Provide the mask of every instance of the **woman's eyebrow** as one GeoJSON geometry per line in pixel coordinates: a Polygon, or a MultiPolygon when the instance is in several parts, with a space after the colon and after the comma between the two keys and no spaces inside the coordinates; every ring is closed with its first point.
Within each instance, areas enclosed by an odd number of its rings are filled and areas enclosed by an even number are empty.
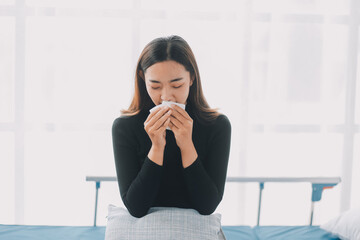
{"type": "MultiPolygon", "coordinates": [[[[170,80],[170,82],[174,82],[182,80],[184,78],[175,78],[177,79],[170,80]]],[[[159,81],[150,79],[149,81],[155,83],[162,83],[159,81]]]]}

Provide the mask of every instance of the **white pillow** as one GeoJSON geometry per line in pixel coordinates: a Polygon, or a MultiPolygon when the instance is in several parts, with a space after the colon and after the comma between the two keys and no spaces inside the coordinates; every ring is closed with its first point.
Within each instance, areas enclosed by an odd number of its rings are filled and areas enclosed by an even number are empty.
{"type": "Polygon", "coordinates": [[[108,209],[107,224],[105,234],[105,240],[121,240],[125,239],[138,240],[144,239],[148,240],[189,239],[196,239],[223,240],[225,238],[221,230],[221,215],[217,213],[210,215],[202,215],[193,209],[189,209],[162,207],[157,207],[151,208],[148,212],[148,214],[141,218],[138,218],[131,216],[127,209],[109,204],[108,209]]]}
{"type": "Polygon", "coordinates": [[[360,209],[352,209],[354,210],[350,210],[343,213],[339,216],[320,226],[320,228],[321,228],[334,234],[339,236],[341,239],[352,240],[360,240],[360,209]]]}

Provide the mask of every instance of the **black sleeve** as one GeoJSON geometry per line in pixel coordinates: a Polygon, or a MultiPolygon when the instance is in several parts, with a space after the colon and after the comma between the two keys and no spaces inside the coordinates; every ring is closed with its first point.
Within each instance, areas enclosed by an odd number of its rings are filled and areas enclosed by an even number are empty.
{"type": "Polygon", "coordinates": [[[190,199],[194,207],[200,214],[207,215],[213,213],[222,199],[224,191],[230,149],[231,133],[231,125],[228,119],[225,115],[220,115],[217,119],[213,131],[209,140],[208,152],[206,156],[199,156],[192,165],[184,169],[184,175],[190,199]]]}
{"type": "Polygon", "coordinates": [[[147,156],[145,159],[141,167],[139,159],[138,159],[135,135],[131,128],[131,119],[121,117],[114,120],[112,128],[112,134],[115,163],[118,183],[122,200],[123,200],[124,204],[132,216],[137,217],[141,217],[145,215],[154,202],[159,190],[162,172],[163,168],[152,161],[147,156]]]}

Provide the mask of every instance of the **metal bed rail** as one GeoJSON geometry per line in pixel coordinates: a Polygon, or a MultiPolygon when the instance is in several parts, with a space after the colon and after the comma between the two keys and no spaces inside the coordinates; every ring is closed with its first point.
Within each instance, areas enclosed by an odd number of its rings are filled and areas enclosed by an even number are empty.
{"type": "MultiPolygon", "coordinates": [[[[265,184],[270,182],[275,183],[294,183],[307,182],[311,184],[312,188],[310,219],[309,225],[312,226],[314,210],[314,203],[320,201],[322,196],[322,193],[324,189],[332,188],[342,181],[340,177],[227,177],[226,182],[245,183],[259,183],[259,197],[258,206],[257,227],[260,223],[261,206],[262,196],[262,192],[265,186],[265,184]]],[[[112,182],[117,181],[117,177],[113,176],[86,176],[86,181],[91,181],[95,182],[96,193],[95,196],[95,207],[94,222],[94,226],[96,226],[97,211],[98,199],[98,193],[100,186],[101,182],[112,182]]]]}

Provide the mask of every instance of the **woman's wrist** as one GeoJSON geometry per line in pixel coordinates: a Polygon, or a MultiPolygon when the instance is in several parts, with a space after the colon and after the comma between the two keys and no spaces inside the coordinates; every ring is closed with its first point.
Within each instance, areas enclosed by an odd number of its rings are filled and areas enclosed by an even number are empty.
{"type": "Polygon", "coordinates": [[[153,145],[150,150],[148,154],[148,158],[152,161],[158,165],[162,166],[163,164],[164,147],[160,147],[156,146],[153,145]]]}
{"type": "Polygon", "coordinates": [[[194,145],[192,141],[190,142],[192,143],[188,143],[190,144],[186,146],[181,149],[181,153],[183,168],[186,168],[192,164],[197,159],[198,155],[194,145]]]}

